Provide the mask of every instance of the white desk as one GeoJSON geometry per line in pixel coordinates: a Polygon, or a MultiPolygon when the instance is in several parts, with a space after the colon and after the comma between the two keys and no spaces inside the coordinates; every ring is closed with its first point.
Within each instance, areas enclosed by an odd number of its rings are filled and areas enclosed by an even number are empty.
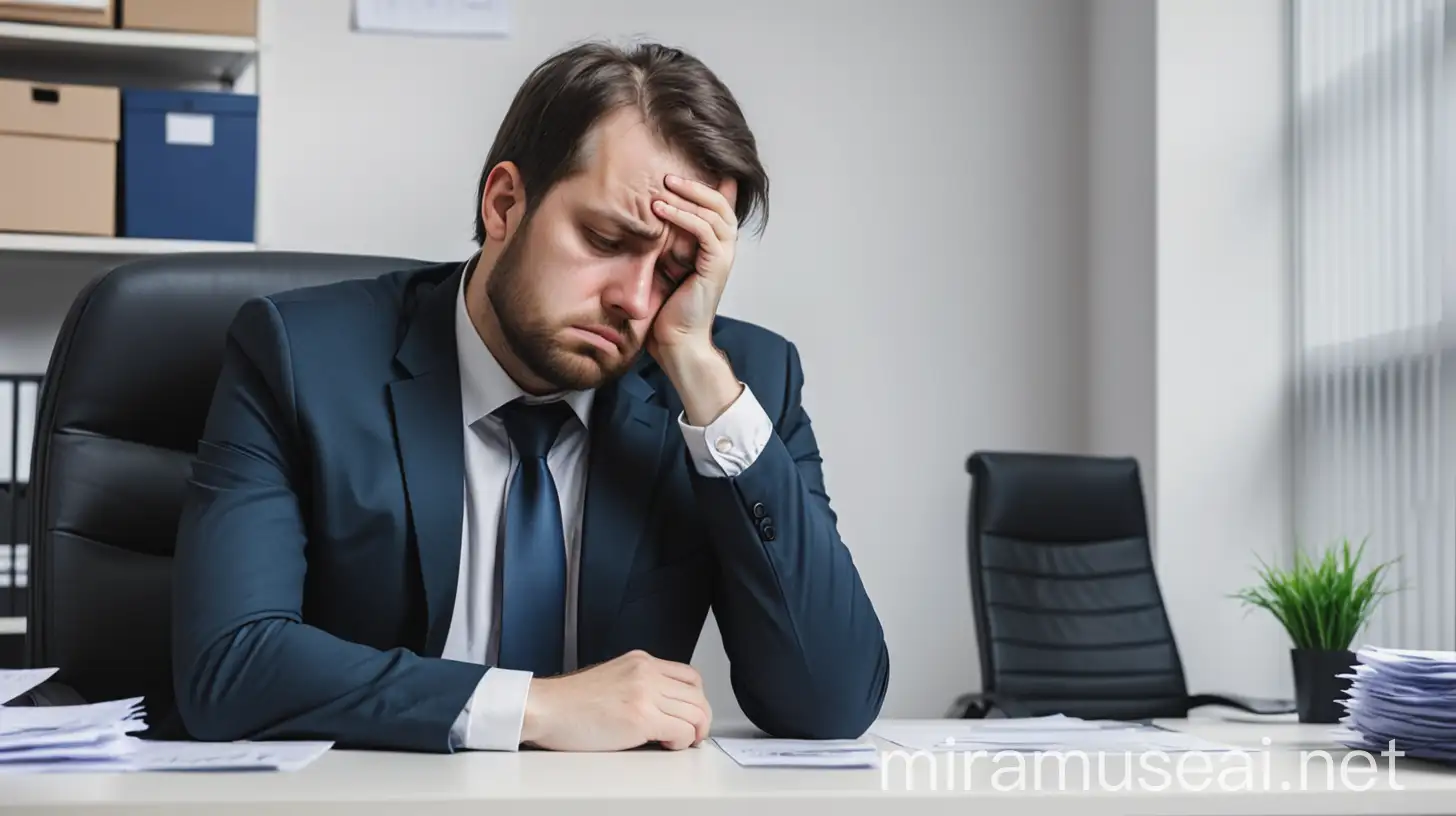
{"type": "Polygon", "coordinates": [[[1349,779],[1364,792],[1343,788],[1337,771],[1341,755],[1323,726],[1172,721],[1163,724],[1243,747],[1261,749],[1264,736],[1272,740],[1268,752],[1235,755],[1249,775],[1219,784],[1219,760],[1185,765],[1181,789],[1172,775],[1176,765],[1148,765],[1134,757],[1131,778],[1121,757],[1091,758],[1089,778],[1078,760],[1066,761],[1064,777],[1046,760],[1039,790],[1030,757],[1019,785],[1010,759],[984,755],[971,762],[969,777],[961,773],[965,755],[941,763],[938,790],[931,788],[927,760],[909,777],[899,759],[878,770],[743,769],[710,743],[684,752],[645,750],[612,754],[468,753],[444,756],[334,750],[301,772],[0,776],[0,816],[35,813],[138,814],[305,814],[309,816],[399,814],[406,816],[619,813],[640,816],[801,816],[825,811],[840,816],[1043,814],[1050,816],[1110,816],[1114,814],[1428,814],[1456,812],[1456,770],[1395,758],[1393,786],[1387,759],[1374,771],[1356,761],[1349,779]],[[1305,752],[1328,748],[1335,761],[1335,786],[1329,785],[1323,760],[1305,752]],[[1127,779],[1131,790],[1111,790],[1127,779]],[[956,762],[950,785],[944,774],[956,762]]]}

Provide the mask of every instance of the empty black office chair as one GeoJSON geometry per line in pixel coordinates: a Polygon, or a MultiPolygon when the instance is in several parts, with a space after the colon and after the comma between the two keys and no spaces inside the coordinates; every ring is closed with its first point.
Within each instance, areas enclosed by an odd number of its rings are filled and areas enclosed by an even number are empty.
{"type": "Polygon", "coordinates": [[[983,690],[957,699],[952,716],[976,718],[994,712],[1008,717],[1060,714],[1091,719],[1135,720],[1185,717],[1192,708],[1215,703],[1257,713],[1293,712],[1293,701],[1267,701],[1215,694],[1190,695],[1153,563],[1138,465],[1134,459],[1036,453],[982,452],[971,456],[967,466],[972,478],[969,544],[971,586],[983,690]]]}
{"type": "Polygon", "coordinates": [[[184,488],[220,368],[226,331],[240,305],[250,297],[308,285],[372,276],[420,264],[407,259],[294,253],[231,253],[162,256],[126,263],[95,279],[78,295],[61,327],[40,398],[31,482],[31,588],[28,612],[28,660],[31,666],[60,668],[54,679],[24,701],[35,704],[145,697],[150,722],[155,726],[173,702],[170,668],[170,562],[184,488]]]}

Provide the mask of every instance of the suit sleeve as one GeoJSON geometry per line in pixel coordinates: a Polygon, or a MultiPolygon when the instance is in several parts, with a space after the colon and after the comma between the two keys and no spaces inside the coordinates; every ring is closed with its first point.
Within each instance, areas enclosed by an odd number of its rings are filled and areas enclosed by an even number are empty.
{"type": "Polygon", "coordinates": [[[730,478],[715,478],[691,469],[694,487],[720,561],[713,605],[731,667],[732,685],[741,708],[757,727],[777,737],[818,739],[849,738],[861,736],[878,715],[888,686],[889,658],[881,624],[840,534],[823,479],[821,455],[801,399],[803,377],[797,352],[791,343],[787,347],[785,401],[777,410],[776,428],[747,469],[730,478]]]}
{"type": "Polygon", "coordinates": [[[301,612],[309,542],[305,513],[309,467],[297,420],[286,329],[275,305],[265,298],[245,303],[229,331],[222,369],[186,492],[175,550],[173,592],[173,675],[178,711],[190,735],[201,740],[327,739],[341,746],[437,752],[452,751],[451,728],[484,675],[484,666],[419,656],[401,647],[383,651],[346,641],[303,622],[301,612]]]}

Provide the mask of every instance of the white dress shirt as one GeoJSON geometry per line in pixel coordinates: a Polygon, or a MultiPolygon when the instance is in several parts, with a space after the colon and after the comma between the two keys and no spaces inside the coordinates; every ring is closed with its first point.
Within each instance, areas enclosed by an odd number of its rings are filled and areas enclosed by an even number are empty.
{"type": "MultiPolygon", "coordinates": [[[[588,467],[588,430],[594,391],[565,392],[545,397],[528,397],[508,375],[481,340],[465,308],[464,290],[477,259],[470,259],[457,296],[455,327],[461,384],[465,474],[461,553],[453,614],[442,657],[494,667],[497,657],[500,630],[495,606],[499,581],[510,579],[499,571],[498,556],[504,504],[510,478],[519,461],[501,421],[491,413],[516,398],[537,402],[563,399],[571,406],[575,419],[567,419],[547,457],[548,466],[558,491],[566,539],[567,573],[563,669],[572,672],[576,667],[576,612],[581,522],[588,467]]],[[[707,427],[690,426],[680,413],[678,423],[697,471],[706,476],[735,477],[753,463],[772,435],[772,423],[745,384],[739,398],[707,427]]],[[[518,750],[531,672],[490,667],[452,727],[451,744],[456,748],[479,750],[518,750]]]]}

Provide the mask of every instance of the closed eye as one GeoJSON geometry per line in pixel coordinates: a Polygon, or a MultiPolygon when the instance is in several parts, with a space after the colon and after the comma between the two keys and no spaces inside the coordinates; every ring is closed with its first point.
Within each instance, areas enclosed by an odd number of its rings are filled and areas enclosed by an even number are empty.
{"type": "Polygon", "coordinates": [[[618,252],[622,249],[623,243],[620,239],[610,239],[600,234],[593,230],[587,230],[587,239],[593,248],[604,253],[613,254],[618,252]]]}

